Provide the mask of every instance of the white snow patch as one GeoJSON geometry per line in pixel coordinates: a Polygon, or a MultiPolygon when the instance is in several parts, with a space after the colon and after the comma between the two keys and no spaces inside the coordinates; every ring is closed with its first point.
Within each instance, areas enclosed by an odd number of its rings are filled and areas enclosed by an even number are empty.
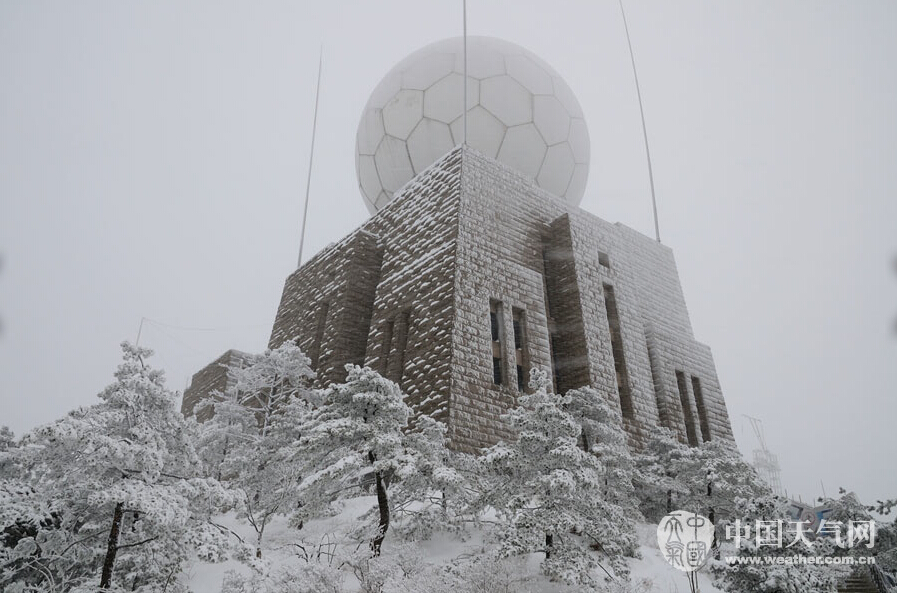
{"type": "MultiPolygon", "coordinates": [[[[263,546],[263,563],[270,568],[293,567],[306,562],[297,555],[299,549],[294,545],[301,544],[310,550],[322,543],[333,542],[340,554],[351,556],[353,552],[363,553],[367,547],[346,536],[347,532],[357,526],[357,519],[376,505],[375,496],[364,496],[345,501],[340,512],[332,517],[317,519],[306,524],[301,530],[290,526],[284,518],[277,518],[268,528],[263,546]]],[[[410,547],[420,556],[424,565],[444,566],[457,559],[472,556],[492,546],[479,530],[472,530],[462,536],[454,533],[437,533],[427,540],[410,543],[399,538],[391,529],[383,545],[382,559],[389,561],[410,547]]],[[[631,573],[629,589],[640,592],[689,592],[686,575],[668,564],[663,558],[656,540],[656,525],[643,523],[637,526],[642,559],[629,559],[631,573]]],[[[185,573],[191,592],[220,592],[226,571],[234,571],[249,577],[254,570],[240,561],[230,560],[223,563],[214,564],[196,561],[185,573]]],[[[519,590],[524,591],[564,592],[572,589],[562,584],[550,581],[540,574],[541,555],[533,554],[520,561],[519,590]]],[[[254,536],[253,530],[230,514],[215,519],[220,523],[229,527],[251,543],[254,536]]],[[[345,577],[342,586],[346,591],[359,591],[359,583],[350,568],[344,568],[345,577]]],[[[710,575],[703,571],[698,574],[700,592],[720,592],[712,584],[710,575]]],[[[402,585],[387,582],[386,590],[391,591],[402,585]]],[[[616,590],[619,585],[608,583],[608,590],[616,590]]]]}

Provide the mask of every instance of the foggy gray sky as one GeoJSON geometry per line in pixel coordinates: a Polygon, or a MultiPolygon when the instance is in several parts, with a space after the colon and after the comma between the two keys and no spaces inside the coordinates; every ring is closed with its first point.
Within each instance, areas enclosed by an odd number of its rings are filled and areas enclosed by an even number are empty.
{"type": "MultiPolygon", "coordinates": [[[[191,374],[229,348],[258,351],[265,347],[285,277],[295,267],[319,46],[324,43],[324,72],[306,250],[308,258],[367,219],[353,165],[356,126],[369,92],[397,61],[427,43],[461,33],[460,0],[355,2],[54,2],[1,0],[0,5],[0,420],[19,434],[94,400],[113,377],[121,339],[135,340],[141,315],[175,327],[145,323],[140,344],[153,348],[173,387],[181,391],[191,374]]],[[[897,252],[897,47],[897,2],[649,2],[626,0],[650,137],[663,241],[675,252],[696,337],[712,347],[737,440],[748,457],[756,442],[742,413],[762,418],[771,449],[780,457],[785,488],[806,498],[843,486],[857,491],[865,501],[896,496],[897,278],[892,262],[897,252]]],[[[651,235],[653,227],[638,108],[617,1],[469,2],[469,33],[500,37],[528,48],[554,66],[578,96],[591,133],[592,163],[583,209],[651,235]]]]}

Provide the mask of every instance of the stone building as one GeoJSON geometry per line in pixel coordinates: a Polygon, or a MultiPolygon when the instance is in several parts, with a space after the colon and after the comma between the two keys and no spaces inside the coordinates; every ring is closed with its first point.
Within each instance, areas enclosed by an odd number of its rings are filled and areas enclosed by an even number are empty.
{"type": "MultiPolygon", "coordinates": [[[[711,439],[734,440],[709,347],[695,341],[671,249],[621,224],[611,224],[542,190],[528,177],[470,147],[457,147],[417,176],[369,220],[342,241],[321,251],[287,278],[269,342],[271,348],[293,338],[311,360],[321,386],[343,381],[346,363],[370,366],[400,384],[415,412],[428,414],[448,424],[452,446],[468,452],[511,436],[500,418],[524,389],[530,368],[550,369],[557,392],[590,384],[619,408],[632,445],[639,447],[657,426],[670,428],[692,446],[711,439]]],[[[226,373],[219,361],[198,373],[185,395],[185,413],[213,381],[210,377],[226,373]]]]}
{"type": "MultiPolygon", "coordinates": [[[[526,387],[531,368],[550,370],[556,392],[589,385],[619,408],[631,444],[638,448],[657,427],[667,427],[692,446],[713,439],[735,441],[709,347],[695,341],[671,249],[621,224],[611,224],[577,207],[586,189],[590,149],[585,117],[572,91],[553,68],[520,46],[493,38],[471,37],[467,45],[459,38],[440,41],[416,51],[396,65],[373,91],[362,115],[356,143],[356,166],[362,198],[373,216],[344,240],[321,251],[287,278],[269,342],[271,348],[293,338],[309,357],[321,387],[345,380],[347,364],[368,365],[400,384],[414,410],[447,423],[452,447],[469,452],[511,436],[501,417],[526,387]]],[[[238,361],[233,351],[196,374],[184,397],[184,412],[189,415],[198,399],[227,384],[226,360],[238,361]]]]}
{"type": "Polygon", "coordinates": [[[228,388],[232,387],[234,380],[231,370],[242,367],[248,363],[252,355],[233,349],[226,352],[214,361],[193,375],[190,386],[185,390],[182,402],[181,411],[186,416],[195,416],[201,423],[211,418],[212,412],[208,409],[196,411],[196,407],[202,399],[225,393],[228,388]]]}

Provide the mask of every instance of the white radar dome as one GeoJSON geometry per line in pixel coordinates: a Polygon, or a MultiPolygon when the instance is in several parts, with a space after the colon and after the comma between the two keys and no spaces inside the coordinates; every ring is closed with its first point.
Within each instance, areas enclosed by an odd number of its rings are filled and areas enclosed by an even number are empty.
{"type": "MultiPolygon", "coordinates": [[[[490,157],[495,158],[535,180],[538,186],[576,206],[582,199],[588,175],[590,146],[588,132],[581,108],[572,91],[552,67],[524,48],[496,38],[468,36],[467,144],[490,157]]],[[[372,215],[392,200],[394,193],[415,176],[463,141],[462,99],[464,78],[463,39],[458,37],[436,42],[414,52],[393,68],[375,88],[363,112],[357,135],[356,150],[356,168],[362,195],[372,215]]]]}

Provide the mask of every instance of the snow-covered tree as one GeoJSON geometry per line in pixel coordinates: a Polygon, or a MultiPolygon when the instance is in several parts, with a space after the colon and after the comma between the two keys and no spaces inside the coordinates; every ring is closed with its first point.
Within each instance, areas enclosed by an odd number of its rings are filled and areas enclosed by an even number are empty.
{"type": "Polygon", "coordinates": [[[399,387],[369,368],[347,365],[348,376],[345,383],[330,387],[323,394],[323,402],[298,430],[300,437],[297,443],[286,451],[286,458],[306,469],[306,474],[297,493],[300,506],[294,518],[300,523],[321,513],[335,501],[353,496],[372,488],[377,498],[377,505],[365,518],[364,527],[374,555],[377,556],[395,513],[412,512],[431,517],[441,505],[443,491],[454,491],[461,482],[457,473],[445,463],[448,458],[445,442],[445,426],[423,415],[413,419],[414,427],[409,426],[413,414],[399,387]],[[367,519],[374,520],[372,528],[367,519]],[[413,510],[412,501],[418,504],[413,510]]]}
{"type": "Polygon", "coordinates": [[[39,531],[58,528],[58,516],[50,505],[40,501],[29,481],[29,472],[25,464],[22,452],[10,438],[0,449],[0,591],[5,591],[15,584],[28,584],[27,577],[34,574],[36,570],[30,562],[30,555],[24,554],[19,545],[24,540],[24,547],[28,546],[28,540],[36,537],[39,531]]]}
{"type": "MultiPolygon", "coordinates": [[[[504,416],[516,435],[516,440],[491,447],[482,454],[481,461],[485,476],[489,479],[482,492],[482,502],[495,510],[504,523],[501,546],[504,555],[518,555],[539,552],[546,554],[542,566],[545,576],[572,584],[595,586],[593,574],[599,566],[598,557],[590,550],[589,543],[598,543],[619,578],[629,574],[624,556],[635,554],[636,542],[633,517],[625,517],[619,505],[605,498],[605,479],[607,471],[599,457],[582,447],[582,426],[564,409],[572,403],[570,397],[551,394],[547,391],[549,381],[545,372],[533,369],[530,385],[532,393],[520,396],[517,406],[504,416]]],[[[612,446],[608,444],[606,452],[609,459],[612,446]]]]}
{"type": "Polygon", "coordinates": [[[727,529],[731,535],[720,546],[720,558],[709,561],[715,584],[725,591],[746,592],[835,592],[839,582],[850,573],[850,569],[840,565],[807,563],[788,564],[764,563],[756,564],[735,562],[732,556],[759,557],[829,556],[844,554],[831,537],[814,535],[806,526],[789,523],[788,500],[769,494],[757,497],[736,499],[731,519],[723,520],[718,528],[727,529]],[[761,535],[757,535],[758,521],[762,522],[761,535]],[[743,538],[735,539],[735,534],[740,534],[743,538]]]}
{"type": "Polygon", "coordinates": [[[883,514],[890,511],[885,501],[876,506],[867,506],[862,504],[855,493],[839,488],[839,496],[835,498],[820,499],[821,504],[831,509],[826,521],[840,529],[845,539],[841,541],[847,545],[850,530],[862,530],[870,521],[874,523],[874,538],[866,538],[851,547],[847,546],[842,554],[857,557],[875,556],[878,568],[892,574],[897,574],[897,522],[883,520],[875,521],[870,511],[878,511],[883,514]]]}
{"type": "MultiPolygon", "coordinates": [[[[897,577],[897,518],[890,520],[882,520],[877,522],[877,541],[875,553],[878,568],[889,573],[893,582],[897,577]]],[[[877,500],[875,505],[870,505],[865,509],[869,512],[876,512],[883,516],[889,516],[897,505],[897,499],[887,499],[885,500],[877,500]]]]}
{"type": "MultiPolygon", "coordinates": [[[[633,480],[641,509],[647,519],[656,522],[675,509],[684,509],[706,516],[716,528],[712,547],[716,553],[722,536],[720,520],[730,518],[734,512],[736,499],[771,495],[769,488],[760,478],[753,467],[746,463],[733,445],[717,440],[706,442],[698,447],[690,447],[680,442],[672,432],[659,428],[644,450],[635,456],[636,468],[633,480]]],[[[697,577],[693,571],[689,576],[690,581],[697,577]]]]}
{"type": "Polygon", "coordinates": [[[653,436],[645,450],[635,457],[636,469],[634,480],[642,511],[649,520],[656,521],[674,509],[685,509],[706,515],[712,521],[729,516],[733,512],[735,499],[756,497],[770,493],[768,486],[761,479],[753,467],[744,460],[734,446],[721,440],[706,442],[697,447],[690,447],[679,442],[672,433],[661,429],[653,436]]]}
{"type": "Polygon", "coordinates": [[[255,532],[255,555],[261,558],[264,534],[269,522],[276,514],[285,512],[285,505],[292,499],[300,477],[301,466],[279,457],[278,452],[299,437],[295,430],[309,413],[314,396],[309,386],[314,376],[309,360],[291,340],[279,347],[251,357],[242,367],[228,370],[233,381],[225,393],[217,393],[201,405],[214,411],[213,417],[198,428],[200,452],[210,474],[225,481],[227,485],[242,494],[238,515],[246,519],[255,532]]]}
{"type": "Polygon", "coordinates": [[[8,427],[4,426],[0,428],[0,481],[4,478],[11,478],[17,473],[14,469],[17,463],[16,448],[17,446],[14,434],[8,427]]]}
{"type": "Polygon", "coordinates": [[[176,395],[165,388],[163,373],[144,364],[151,352],[123,342],[124,359],[115,375],[116,381],[99,394],[101,403],[72,411],[67,417],[25,435],[18,453],[25,489],[15,498],[18,514],[38,524],[35,533],[20,539],[4,565],[1,584],[4,589],[68,590],[86,588],[163,590],[177,588],[177,579],[185,560],[194,552],[207,559],[219,559],[224,537],[209,521],[210,512],[228,496],[215,481],[199,477],[200,467],[183,419],[176,407],[176,395]]]}
{"type": "Polygon", "coordinates": [[[897,499],[888,499],[886,500],[877,500],[876,505],[868,506],[867,509],[869,511],[877,511],[879,514],[886,515],[890,514],[893,509],[897,506],[897,499]]]}
{"type": "Polygon", "coordinates": [[[9,428],[8,426],[2,426],[0,429],[0,452],[4,452],[14,445],[15,439],[13,432],[9,428]]]}
{"type": "Polygon", "coordinates": [[[687,491],[679,501],[679,508],[692,510],[705,515],[714,523],[719,519],[730,517],[734,510],[735,499],[771,495],[771,490],[750,464],[745,461],[733,444],[717,440],[704,443],[694,451],[694,456],[681,458],[675,466],[679,479],[686,485],[687,491]]]}
{"type": "MultiPolygon", "coordinates": [[[[580,445],[587,451],[598,457],[603,469],[603,485],[601,490],[606,514],[597,520],[605,525],[596,534],[615,534],[621,530],[630,530],[634,538],[636,522],[642,519],[633,483],[634,473],[634,462],[629,448],[621,414],[618,406],[607,399],[596,389],[588,387],[568,391],[565,395],[567,402],[565,409],[570,412],[581,427],[580,445]]],[[[624,541],[624,550],[609,551],[609,555],[614,559],[632,555],[635,543],[624,541]]],[[[619,545],[620,541],[616,539],[607,545],[599,540],[594,544],[601,550],[606,551],[607,546],[619,545]]]]}
{"type": "Polygon", "coordinates": [[[667,514],[676,509],[679,501],[690,489],[679,476],[680,461],[693,455],[692,449],[679,441],[673,433],[664,428],[658,427],[652,434],[645,448],[634,455],[634,469],[633,482],[638,499],[640,509],[645,518],[652,522],[657,522],[667,514]]]}
{"type": "Polygon", "coordinates": [[[403,437],[403,447],[406,457],[398,466],[394,476],[395,484],[389,492],[392,513],[402,521],[395,525],[395,531],[407,538],[417,539],[430,537],[435,530],[459,532],[463,527],[463,510],[467,508],[469,497],[466,480],[458,468],[464,460],[470,460],[471,456],[447,450],[447,426],[426,415],[418,415],[410,420],[403,437]]]}

